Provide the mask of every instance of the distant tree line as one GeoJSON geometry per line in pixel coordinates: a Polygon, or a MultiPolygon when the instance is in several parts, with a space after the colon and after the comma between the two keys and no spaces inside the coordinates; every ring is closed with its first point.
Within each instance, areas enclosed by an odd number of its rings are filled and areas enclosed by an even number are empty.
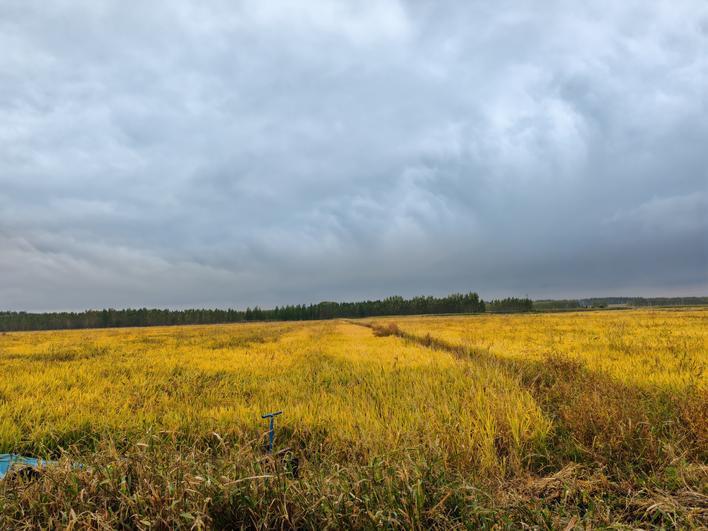
{"type": "Polygon", "coordinates": [[[406,299],[397,295],[380,300],[357,302],[323,302],[307,305],[288,305],[271,309],[251,308],[244,310],[199,309],[179,310],[153,309],[109,309],[78,312],[34,313],[22,312],[0,312],[0,331],[9,331],[147,326],[231,323],[253,321],[283,321],[367,317],[387,315],[402,315],[468,313],[480,313],[485,311],[485,303],[477,293],[455,294],[444,297],[421,296],[406,299]]]}
{"type": "Polygon", "coordinates": [[[421,296],[408,299],[398,296],[389,297],[382,300],[371,300],[359,302],[323,302],[307,305],[288,305],[271,309],[251,308],[244,310],[198,309],[178,310],[156,309],[109,309],[78,312],[33,313],[23,312],[0,312],[0,332],[14,331],[174,325],[231,323],[255,321],[284,321],[407,315],[478,313],[508,313],[540,311],[578,310],[588,308],[600,308],[625,305],[633,307],[691,305],[708,305],[708,297],[643,298],[639,297],[613,297],[603,298],[533,301],[528,298],[514,298],[496,299],[485,303],[476,292],[464,294],[454,294],[443,297],[421,296]]]}
{"type": "Polygon", "coordinates": [[[592,308],[633,307],[670,306],[697,306],[708,305],[708,297],[655,297],[651,298],[639,297],[602,297],[579,299],[549,300],[537,300],[533,302],[533,307],[534,311],[547,311],[570,310],[592,308]]]}
{"type": "Polygon", "coordinates": [[[514,313],[521,312],[530,312],[534,309],[532,300],[528,298],[517,298],[512,297],[508,298],[491,300],[486,306],[487,311],[492,312],[514,313]]]}
{"type": "Polygon", "coordinates": [[[577,299],[564,299],[562,300],[537,300],[533,302],[534,310],[539,311],[570,310],[583,308],[577,299]]]}
{"type": "Polygon", "coordinates": [[[661,306],[683,306],[704,305],[708,304],[708,297],[697,297],[654,297],[650,298],[638,297],[615,297],[595,298],[579,299],[580,306],[585,307],[603,307],[617,305],[624,305],[636,307],[661,306]]]}
{"type": "Polygon", "coordinates": [[[631,307],[694,306],[699,306],[708,305],[708,297],[693,297],[655,297],[651,298],[639,297],[604,297],[577,299],[549,300],[551,299],[539,300],[533,301],[533,311],[546,311],[575,310],[593,308],[631,307]]]}

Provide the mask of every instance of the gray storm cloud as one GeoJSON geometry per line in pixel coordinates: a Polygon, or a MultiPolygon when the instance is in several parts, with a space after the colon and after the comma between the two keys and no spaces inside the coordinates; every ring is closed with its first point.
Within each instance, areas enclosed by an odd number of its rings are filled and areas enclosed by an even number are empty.
{"type": "Polygon", "coordinates": [[[708,4],[702,1],[554,2],[449,2],[341,1],[142,2],[128,7],[123,2],[3,0],[0,11],[0,309],[46,310],[136,306],[247,306],[477,290],[485,297],[528,294],[533,297],[708,294],[708,4]]]}

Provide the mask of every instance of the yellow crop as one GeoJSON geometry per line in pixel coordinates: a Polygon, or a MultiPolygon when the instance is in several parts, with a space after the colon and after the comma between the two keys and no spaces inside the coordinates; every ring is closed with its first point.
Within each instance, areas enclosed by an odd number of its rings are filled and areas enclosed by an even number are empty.
{"type": "Polygon", "coordinates": [[[277,424],[294,436],[329,452],[366,457],[399,448],[433,449],[455,459],[457,465],[489,469],[501,465],[493,445],[508,444],[510,459],[518,459],[522,452],[545,437],[550,425],[527,391],[497,368],[475,368],[448,355],[441,355],[394,338],[375,338],[369,329],[342,322],[238,325],[6,334],[0,337],[0,367],[4,376],[0,383],[0,452],[38,443],[68,443],[93,434],[129,435],[152,429],[173,430],[191,434],[236,433],[248,437],[257,436],[266,427],[259,414],[278,409],[286,410],[277,424]]]}
{"type": "Polygon", "coordinates": [[[671,390],[681,390],[691,387],[705,389],[708,382],[708,309],[683,310],[646,309],[627,311],[605,311],[540,314],[495,315],[435,317],[411,317],[395,319],[403,331],[422,336],[429,334],[446,342],[473,350],[489,351],[493,356],[523,360],[542,360],[550,356],[561,356],[577,360],[590,370],[602,372],[624,383],[647,388],[659,386],[671,390]]]}
{"type": "Polygon", "coordinates": [[[60,449],[72,446],[67,458],[89,464],[79,472],[69,466],[53,470],[31,488],[0,484],[0,522],[10,526],[31,521],[38,526],[134,527],[140,514],[139,527],[216,527],[238,523],[246,527],[485,527],[501,518],[516,525],[563,527],[580,518],[589,525],[701,525],[706,519],[704,490],[708,447],[708,386],[706,381],[708,310],[648,310],[404,318],[16,333],[0,334],[0,451],[60,455],[60,449]],[[263,463],[266,424],[260,415],[279,409],[286,413],[277,419],[276,449],[291,446],[300,460],[300,479],[282,479],[263,463]]]}
{"type": "MultiPolygon", "coordinates": [[[[264,425],[259,414],[284,408],[283,426],[302,437],[314,438],[334,451],[345,447],[365,454],[403,446],[437,446],[464,462],[495,466],[494,439],[508,441],[515,453],[545,436],[550,424],[529,393],[501,367],[465,360],[394,337],[375,338],[369,329],[346,322],[312,322],[22,333],[0,335],[0,451],[34,443],[67,442],[92,433],[130,433],[151,429],[178,430],[196,434],[214,432],[257,433],[264,425]]],[[[402,331],[437,338],[498,357],[540,360],[554,354],[578,360],[585,366],[632,385],[706,389],[708,311],[640,311],[555,314],[396,318],[402,331]]]]}

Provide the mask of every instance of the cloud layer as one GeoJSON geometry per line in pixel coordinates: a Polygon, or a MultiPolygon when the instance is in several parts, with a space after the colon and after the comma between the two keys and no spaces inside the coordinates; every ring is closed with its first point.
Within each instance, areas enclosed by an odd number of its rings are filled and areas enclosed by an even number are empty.
{"type": "Polygon", "coordinates": [[[242,306],[476,290],[486,297],[514,294],[547,297],[625,294],[707,294],[708,286],[708,6],[701,0],[596,2],[583,6],[561,2],[336,1],[146,2],[128,8],[122,2],[6,0],[0,4],[0,180],[0,308],[42,310],[137,306],[242,306]]]}

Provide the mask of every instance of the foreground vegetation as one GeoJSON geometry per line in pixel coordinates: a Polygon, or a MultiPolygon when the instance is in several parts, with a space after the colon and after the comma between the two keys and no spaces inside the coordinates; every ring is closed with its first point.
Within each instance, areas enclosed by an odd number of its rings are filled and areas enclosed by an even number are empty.
{"type": "Polygon", "coordinates": [[[0,483],[0,528],[85,526],[109,528],[240,527],[490,527],[657,526],[708,526],[707,470],[708,422],[707,348],[708,310],[643,310],[543,315],[499,315],[384,319],[0,334],[0,451],[39,455],[60,460],[38,478],[12,477],[0,483]],[[291,448],[286,457],[266,455],[262,413],[281,409],[275,449],[291,448]]]}

